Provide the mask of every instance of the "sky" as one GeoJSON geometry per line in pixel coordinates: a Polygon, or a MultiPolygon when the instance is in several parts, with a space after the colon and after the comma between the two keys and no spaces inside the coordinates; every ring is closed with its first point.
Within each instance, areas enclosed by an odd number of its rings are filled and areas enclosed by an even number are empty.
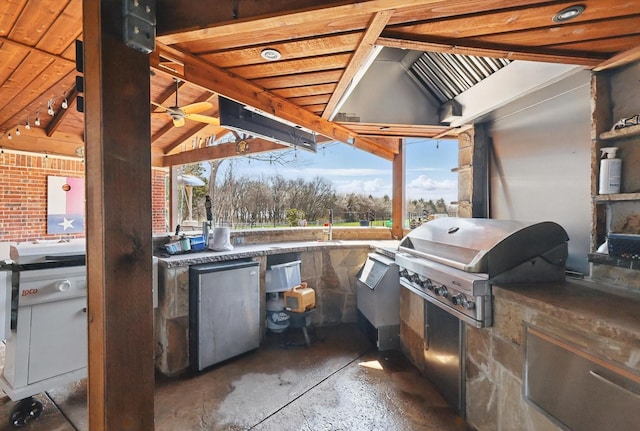
{"type": "MultiPolygon", "coordinates": [[[[375,155],[351,147],[342,143],[332,143],[319,146],[316,154],[301,149],[296,151],[294,161],[285,165],[254,160],[248,163],[246,158],[234,158],[234,175],[244,175],[258,178],[262,176],[281,175],[287,179],[323,177],[331,181],[337,193],[352,193],[370,195],[375,197],[392,196],[392,163],[375,155]]],[[[456,140],[434,140],[425,138],[407,140],[406,153],[406,197],[410,200],[423,198],[425,201],[443,198],[447,204],[457,200],[457,174],[450,171],[458,165],[458,144],[456,140]]],[[[224,164],[220,167],[218,178],[222,177],[228,166],[224,164]]]]}

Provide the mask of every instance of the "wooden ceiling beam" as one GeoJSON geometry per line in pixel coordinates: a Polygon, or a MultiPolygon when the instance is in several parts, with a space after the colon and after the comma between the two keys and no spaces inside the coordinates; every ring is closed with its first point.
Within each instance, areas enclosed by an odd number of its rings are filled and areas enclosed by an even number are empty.
{"type": "MultiPolygon", "coordinates": [[[[158,43],[154,52],[150,57],[151,67],[188,81],[207,90],[220,94],[263,111],[274,116],[293,123],[335,140],[346,143],[352,143],[354,139],[359,138],[362,142],[368,139],[359,137],[356,133],[343,126],[328,121],[304,109],[297,106],[283,98],[275,95],[256,85],[230,72],[221,69],[187,53],[178,50],[158,43]],[[162,68],[161,63],[163,57],[184,65],[184,73],[181,74],[175,70],[162,68]]],[[[373,141],[367,141],[366,148],[373,148],[377,146],[373,141]]]]}
{"type": "Polygon", "coordinates": [[[341,100],[347,89],[366,62],[368,58],[374,50],[374,45],[375,41],[380,35],[384,29],[393,13],[392,9],[376,13],[369,26],[362,37],[347,66],[344,71],[323,112],[322,118],[327,119],[331,116],[341,100]]]}
{"type": "Polygon", "coordinates": [[[244,139],[248,144],[248,150],[243,153],[239,153],[237,149],[237,142],[223,143],[203,148],[183,152],[173,155],[165,156],[163,160],[163,166],[167,167],[212,160],[243,156],[251,154],[288,149],[289,147],[259,138],[244,139]]]}
{"type": "MultiPolygon", "coordinates": [[[[156,103],[162,105],[167,106],[167,102],[170,98],[174,98],[176,93],[176,83],[174,82],[162,91],[162,92],[157,99],[156,103]]],[[[165,112],[159,109],[155,105],[151,105],[150,109],[152,113],[155,112],[165,112]]],[[[179,81],[177,85],[179,90],[185,83],[184,81],[179,81]]],[[[173,101],[168,105],[173,107],[173,101]]]]}
{"type": "Polygon", "coordinates": [[[333,0],[281,0],[277,2],[243,2],[241,11],[236,0],[219,0],[213,9],[207,2],[195,2],[188,0],[157,0],[158,41],[167,45],[187,42],[225,34],[247,32],[251,33],[294,25],[312,25],[317,22],[319,16],[330,16],[333,20],[377,13],[381,11],[420,6],[435,3],[442,3],[442,0],[363,0],[352,2],[333,0]]]}
{"type": "MultiPolygon", "coordinates": [[[[185,129],[185,132],[183,133],[176,139],[170,144],[164,147],[163,150],[164,154],[167,154],[196,135],[202,130],[209,125],[204,123],[200,123],[195,126],[191,128],[185,129]]],[[[168,123],[173,127],[174,127],[172,123],[168,123]]]]}
{"type": "Polygon", "coordinates": [[[476,43],[468,40],[437,38],[439,37],[426,37],[418,39],[407,38],[409,35],[392,32],[383,32],[382,36],[376,40],[376,44],[396,48],[438,52],[454,54],[498,58],[505,58],[511,60],[521,60],[579,65],[589,67],[595,67],[605,59],[607,55],[584,55],[570,54],[565,51],[541,48],[525,48],[521,46],[505,46],[496,44],[476,43]]]}
{"type": "Polygon", "coordinates": [[[359,149],[370,153],[390,161],[394,159],[395,153],[387,148],[372,140],[368,138],[359,137],[355,139],[353,146],[359,149]]]}
{"type": "Polygon", "coordinates": [[[38,53],[54,60],[59,61],[66,63],[75,67],[75,61],[49,52],[23,43],[18,42],[3,36],[0,36],[0,42],[19,47],[33,53],[38,53]]]}
{"type": "Polygon", "coordinates": [[[602,71],[622,66],[638,60],[640,60],[640,46],[636,47],[620,53],[604,61],[592,69],[595,71],[602,71]]]}
{"type": "Polygon", "coordinates": [[[69,114],[70,110],[75,107],[75,103],[78,93],[74,84],[66,93],[67,108],[59,109],[52,119],[49,123],[46,129],[46,134],[49,138],[54,134],[65,118],[69,114]]]}

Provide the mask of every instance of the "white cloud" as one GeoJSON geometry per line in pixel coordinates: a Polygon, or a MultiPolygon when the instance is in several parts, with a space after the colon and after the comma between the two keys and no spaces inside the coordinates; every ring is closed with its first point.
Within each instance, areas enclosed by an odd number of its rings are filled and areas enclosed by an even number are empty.
{"type": "Polygon", "coordinates": [[[353,193],[358,194],[371,195],[375,197],[381,197],[385,195],[391,196],[391,185],[390,183],[379,178],[365,181],[356,179],[349,181],[333,180],[332,182],[338,194],[348,194],[353,193]]]}
{"type": "Polygon", "coordinates": [[[427,200],[430,199],[434,199],[444,198],[446,202],[456,200],[457,192],[457,182],[452,180],[447,180],[437,181],[425,175],[421,175],[407,183],[406,188],[407,198],[412,199],[418,199],[423,198],[427,200]]]}

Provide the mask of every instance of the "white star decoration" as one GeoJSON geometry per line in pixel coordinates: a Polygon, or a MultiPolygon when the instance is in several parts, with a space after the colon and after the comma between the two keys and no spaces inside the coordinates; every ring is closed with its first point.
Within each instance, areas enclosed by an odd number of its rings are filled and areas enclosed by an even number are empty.
{"type": "Polygon", "coordinates": [[[65,217],[64,217],[62,222],[58,223],[61,226],[63,226],[63,230],[66,231],[66,230],[74,227],[73,225],[74,219],[72,219],[70,220],[65,217]]]}

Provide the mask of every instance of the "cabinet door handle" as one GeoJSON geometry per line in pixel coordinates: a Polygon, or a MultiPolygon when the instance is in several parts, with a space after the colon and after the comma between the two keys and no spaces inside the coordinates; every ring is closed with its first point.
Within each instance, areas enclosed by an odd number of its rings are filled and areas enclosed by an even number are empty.
{"type": "Polygon", "coordinates": [[[589,373],[593,377],[609,386],[614,388],[619,389],[639,399],[640,399],[640,394],[637,393],[627,388],[622,386],[593,370],[590,370],[589,373]]]}

